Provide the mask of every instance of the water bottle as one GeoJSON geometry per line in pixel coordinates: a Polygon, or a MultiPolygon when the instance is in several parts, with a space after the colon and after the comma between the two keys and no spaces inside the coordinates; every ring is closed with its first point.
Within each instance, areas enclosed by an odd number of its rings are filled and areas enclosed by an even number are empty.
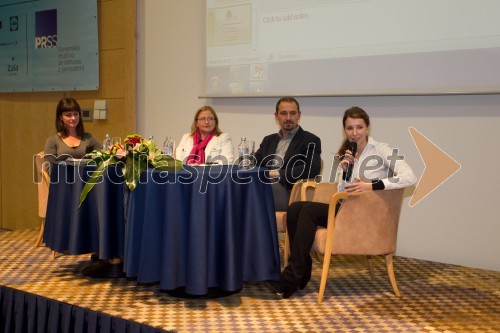
{"type": "Polygon", "coordinates": [[[175,141],[171,138],[167,136],[163,144],[163,153],[165,156],[169,156],[174,157],[174,153],[175,141]]]}
{"type": "Polygon", "coordinates": [[[245,170],[250,168],[249,149],[246,139],[246,137],[241,137],[241,141],[239,145],[238,146],[238,154],[239,168],[245,170]]]}
{"type": "Polygon", "coordinates": [[[110,135],[111,134],[106,134],[105,138],[103,142],[103,150],[108,151],[111,149],[112,145],[112,141],[110,135]]]}

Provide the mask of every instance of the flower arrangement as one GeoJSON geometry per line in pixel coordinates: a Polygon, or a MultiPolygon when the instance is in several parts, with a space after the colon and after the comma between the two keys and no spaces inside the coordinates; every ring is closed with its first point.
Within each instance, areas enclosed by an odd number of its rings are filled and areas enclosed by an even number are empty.
{"type": "Polygon", "coordinates": [[[123,145],[115,143],[109,150],[96,150],[89,154],[92,160],[88,163],[95,163],[97,167],[88,180],[81,192],[79,207],[83,202],[88,194],[99,180],[106,168],[113,165],[120,163],[125,182],[127,186],[131,191],[135,189],[139,180],[141,173],[147,168],[149,164],[156,169],[165,170],[178,170],[182,168],[182,162],[177,160],[170,156],[162,154],[161,150],[157,148],[154,140],[146,140],[137,134],[126,136],[123,145]]]}

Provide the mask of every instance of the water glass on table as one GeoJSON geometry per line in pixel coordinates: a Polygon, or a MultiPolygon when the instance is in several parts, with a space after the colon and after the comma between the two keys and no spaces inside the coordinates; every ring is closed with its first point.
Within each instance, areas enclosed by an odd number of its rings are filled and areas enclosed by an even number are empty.
{"type": "Polygon", "coordinates": [[[169,156],[174,157],[175,151],[175,140],[171,137],[167,136],[163,144],[163,148],[162,150],[163,154],[169,156]]]}

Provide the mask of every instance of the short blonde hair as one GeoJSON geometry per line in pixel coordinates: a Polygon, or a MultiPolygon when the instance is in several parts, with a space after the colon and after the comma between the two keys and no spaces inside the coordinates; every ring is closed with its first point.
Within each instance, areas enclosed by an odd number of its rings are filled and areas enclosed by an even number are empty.
{"type": "Polygon", "coordinates": [[[219,122],[218,117],[214,109],[210,106],[206,105],[199,108],[196,113],[195,113],[193,122],[191,127],[191,131],[190,133],[192,137],[194,134],[198,129],[197,125],[199,114],[204,111],[210,111],[215,119],[214,136],[219,136],[222,132],[219,127],[219,122]]]}

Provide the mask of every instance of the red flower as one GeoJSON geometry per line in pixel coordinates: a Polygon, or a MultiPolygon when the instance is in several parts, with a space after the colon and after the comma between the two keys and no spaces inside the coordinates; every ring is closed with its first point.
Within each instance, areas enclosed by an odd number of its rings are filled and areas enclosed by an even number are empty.
{"type": "Polygon", "coordinates": [[[133,146],[134,146],[142,140],[142,137],[140,135],[134,134],[135,135],[130,135],[126,137],[124,143],[125,145],[129,144],[133,146]]]}

